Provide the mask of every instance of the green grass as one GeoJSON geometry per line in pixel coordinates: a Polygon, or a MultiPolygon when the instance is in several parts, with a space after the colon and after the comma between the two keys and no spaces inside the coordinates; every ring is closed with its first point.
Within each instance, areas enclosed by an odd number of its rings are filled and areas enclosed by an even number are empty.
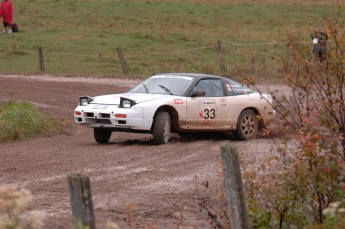
{"type": "Polygon", "coordinates": [[[218,58],[214,46],[219,39],[222,43],[223,52],[229,73],[236,73],[238,66],[249,69],[254,64],[257,71],[274,73],[278,68],[286,50],[286,44],[270,45],[246,45],[288,40],[291,35],[302,41],[310,41],[309,34],[317,27],[324,24],[324,17],[334,18],[338,10],[335,4],[284,4],[284,1],[262,1],[262,3],[234,3],[230,1],[219,1],[219,4],[209,3],[195,3],[191,1],[160,1],[95,0],[18,0],[13,2],[15,10],[14,21],[19,25],[21,32],[14,34],[1,34],[0,50],[0,74],[34,74],[39,73],[38,54],[38,46],[43,48],[46,73],[57,75],[78,75],[100,77],[123,77],[122,69],[116,51],[116,47],[122,47],[130,75],[143,78],[157,72],[201,72],[219,74],[218,58]]]}
{"type": "Polygon", "coordinates": [[[43,113],[39,112],[37,108],[28,102],[13,102],[11,101],[0,104],[0,142],[20,140],[31,137],[40,136],[45,136],[53,134],[58,132],[61,128],[58,122],[54,119],[49,117],[43,113]]]}

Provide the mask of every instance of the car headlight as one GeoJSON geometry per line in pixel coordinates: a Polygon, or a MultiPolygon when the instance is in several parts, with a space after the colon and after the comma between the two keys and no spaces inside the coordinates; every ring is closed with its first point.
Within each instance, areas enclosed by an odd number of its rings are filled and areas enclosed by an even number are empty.
{"type": "Polygon", "coordinates": [[[120,103],[119,108],[130,108],[136,104],[136,102],[132,100],[126,98],[120,97],[120,103]]]}
{"type": "Polygon", "coordinates": [[[86,106],[93,101],[93,98],[92,98],[88,96],[81,96],[79,99],[79,105],[82,106],[86,106]]]}

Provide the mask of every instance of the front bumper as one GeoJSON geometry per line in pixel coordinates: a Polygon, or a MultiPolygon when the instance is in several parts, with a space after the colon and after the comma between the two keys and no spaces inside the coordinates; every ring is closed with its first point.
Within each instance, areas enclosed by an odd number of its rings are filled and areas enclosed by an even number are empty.
{"type": "Polygon", "coordinates": [[[151,128],[153,120],[153,115],[145,116],[143,108],[139,107],[133,107],[129,109],[123,108],[119,108],[115,106],[110,105],[105,108],[97,109],[94,108],[90,105],[86,106],[79,106],[75,109],[74,116],[75,122],[84,126],[92,128],[104,128],[121,129],[144,130],[149,131],[151,128]]]}

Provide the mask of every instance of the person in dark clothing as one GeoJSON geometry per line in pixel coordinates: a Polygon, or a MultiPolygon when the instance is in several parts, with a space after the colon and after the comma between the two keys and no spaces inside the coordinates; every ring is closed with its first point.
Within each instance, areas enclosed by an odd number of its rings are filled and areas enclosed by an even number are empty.
{"type": "Polygon", "coordinates": [[[317,28],[311,35],[311,37],[313,41],[313,47],[314,61],[316,62],[320,61],[321,62],[325,60],[326,58],[327,45],[328,35],[326,31],[321,27],[319,28],[317,28]]]}

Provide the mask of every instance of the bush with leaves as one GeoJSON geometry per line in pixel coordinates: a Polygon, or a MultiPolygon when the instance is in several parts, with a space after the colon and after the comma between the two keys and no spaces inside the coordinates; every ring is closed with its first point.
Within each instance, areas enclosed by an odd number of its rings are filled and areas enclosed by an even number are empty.
{"type": "Polygon", "coordinates": [[[327,60],[321,63],[315,63],[308,60],[309,49],[291,41],[288,47],[290,57],[285,60],[284,66],[287,73],[286,81],[292,93],[282,95],[278,92],[272,93],[275,100],[274,107],[279,119],[274,128],[264,133],[277,132],[283,137],[275,141],[277,155],[271,158],[267,158],[266,165],[254,170],[245,171],[246,184],[251,220],[254,228],[288,228],[293,227],[300,228],[315,225],[325,225],[329,219],[327,215],[322,212],[334,202],[339,202],[340,206],[345,204],[345,34],[344,25],[340,20],[333,24],[328,21],[327,28],[330,39],[329,43],[330,47],[327,56],[327,60]]]}

